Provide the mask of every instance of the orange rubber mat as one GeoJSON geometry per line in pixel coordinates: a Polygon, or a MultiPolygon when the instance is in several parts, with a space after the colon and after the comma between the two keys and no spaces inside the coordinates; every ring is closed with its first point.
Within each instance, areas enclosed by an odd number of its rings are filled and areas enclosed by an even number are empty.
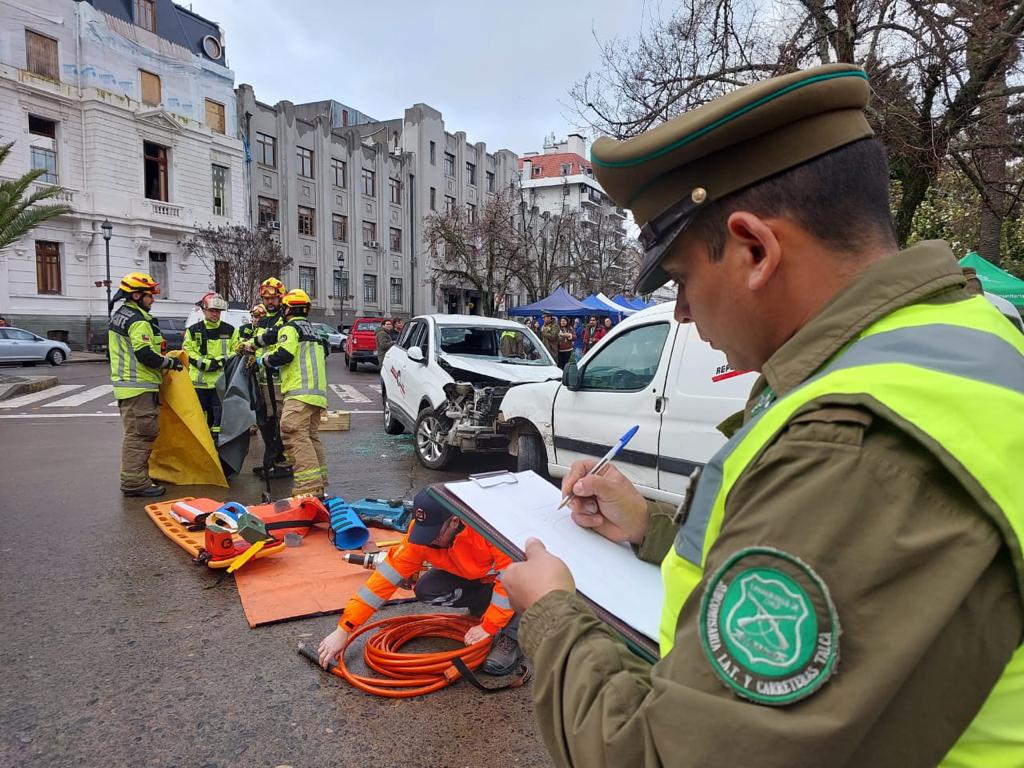
{"type": "MultiPolygon", "coordinates": [[[[288,620],[340,612],[365,582],[371,572],[363,567],[345,562],[342,553],[330,542],[325,528],[316,525],[303,539],[301,545],[285,548],[281,555],[270,560],[248,563],[234,574],[238,591],[247,620],[251,627],[288,620]]],[[[376,542],[391,541],[401,538],[402,534],[392,531],[369,527],[371,539],[376,542]]],[[[413,598],[411,591],[399,589],[391,599],[413,598]]]]}
{"type": "MultiPolygon", "coordinates": [[[[145,508],[148,516],[166,536],[195,558],[205,545],[205,533],[201,531],[190,531],[167,512],[174,503],[180,501],[191,501],[195,497],[185,497],[147,505],[145,508]]],[[[253,556],[252,560],[237,571],[235,575],[254,565],[255,561],[280,552],[286,548],[283,542],[265,546],[253,556]]],[[[218,569],[227,568],[232,563],[233,557],[208,561],[208,567],[218,569]]],[[[237,537],[235,541],[236,556],[242,554],[250,545],[237,537]]]]}

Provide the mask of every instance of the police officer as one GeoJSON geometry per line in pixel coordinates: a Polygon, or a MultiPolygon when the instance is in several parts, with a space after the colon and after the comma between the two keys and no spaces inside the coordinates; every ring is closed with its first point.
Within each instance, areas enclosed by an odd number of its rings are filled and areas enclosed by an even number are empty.
{"type": "Polygon", "coordinates": [[[280,419],[281,437],[293,466],[293,495],[310,494],[322,496],[327,483],[327,467],[323,448],[319,435],[321,417],[327,406],[327,393],[325,345],[319,334],[307,319],[311,304],[309,296],[302,289],[293,289],[284,296],[283,304],[286,321],[277,335],[276,351],[256,357],[257,363],[272,371],[279,368],[284,402],[280,419]]]}
{"type": "Polygon", "coordinates": [[[122,305],[112,314],[108,336],[111,381],[123,423],[123,433],[120,486],[124,496],[157,497],[165,494],[165,487],[153,483],[149,475],[148,463],[153,443],[159,432],[159,392],[162,370],[182,370],[183,365],[177,357],[166,357],[161,354],[162,339],[157,320],[149,314],[159,290],[159,284],[148,274],[134,271],[123,278],[111,302],[123,300],[122,305]]]}
{"type": "Polygon", "coordinates": [[[573,492],[572,519],[614,540],[630,542],[642,558],[662,564],[661,660],[652,667],[638,659],[574,592],[572,574],[535,539],[526,544],[527,562],[510,566],[502,577],[515,608],[526,609],[518,637],[535,665],[534,704],[543,737],[559,766],[936,766],[1024,765],[1024,608],[1022,604],[1024,501],[1013,457],[1024,456],[1024,339],[983,298],[966,292],[964,276],[947,244],[933,240],[899,251],[891,219],[886,158],[864,116],[870,88],[863,70],[837,63],[746,86],[627,141],[598,140],[591,151],[597,180],[618,204],[631,206],[646,249],[636,292],[645,294],[671,279],[679,285],[675,316],[725,354],[733,368],[761,372],[745,410],[721,426],[730,439],[703,470],[680,510],[645,501],[614,467],[600,476],[583,477],[593,461],[574,464],[562,487],[573,492]]]}
{"type": "Polygon", "coordinates": [[[233,353],[239,341],[238,331],[231,324],[221,321],[221,312],[227,309],[227,303],[219,294],[212,292],[203,296],[199,303],[205,318],[186,329],[182,349],[188,354],[190,366],[189,373],[215,442],[219,438],[222,406],[215,384],[221,375],[228,358],[233,353]]]}

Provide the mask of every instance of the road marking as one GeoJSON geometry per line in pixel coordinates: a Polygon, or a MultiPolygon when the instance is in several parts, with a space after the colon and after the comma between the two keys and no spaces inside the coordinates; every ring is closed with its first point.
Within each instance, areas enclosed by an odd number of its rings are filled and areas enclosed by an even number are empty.
{"type": "Polygon", "coordinates": [[[109,384],[103,384],[61,399],[54,402],[47,403],[42,407],[71,407],[81,405],[89,401],[102,396],[109,395],[112,391],[112,386],[109,384]]]}
{"type": "Polygon", "coordinates": [[[368,386],[378,393],[381,393],[382,389],[381,390],[381,385],[377,384],[372,384],[368,386]]]}
{"type": "Polygon", "coordinates": [[[84,385],[76,384],[71,385],[60,385],[36,392],[13,398],[0,403],[0,409],[11,409],[21,407],[39,401],[60,395],[83,387],[84,385]]]}
{"type": "Polygon", "coordinates": [[[357,390],[354,386],[348,385],[339,385],[335,384],[329,386],[341,400],[346,403],[369,403],[372,401],[369,398],[357,390]]]}

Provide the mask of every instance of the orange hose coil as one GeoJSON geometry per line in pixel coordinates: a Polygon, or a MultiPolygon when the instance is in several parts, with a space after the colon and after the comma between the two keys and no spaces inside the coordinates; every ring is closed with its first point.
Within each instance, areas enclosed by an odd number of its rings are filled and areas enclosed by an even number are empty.
{"type": "Polygon", "coordinates": [[[399,616],[367,624],[353,632],[347,640],[339,656],[338,664],[330,671],[364,692],[388,698],[409,698],[437,691],[462,677],[451,661],[459,657],[469,669],[476,670],[485,660],[490,649],[491,638],[452,651],[432,653],[401,653],[400,649],[411,640],[420,637],[433,637],[453,640],[462,644],[467,631],[478,624],[480,620],[466,615],[437,613],[399,616]],[[385,677],[372,677],[354,674],[347,668],[344,658],[345,652],[356,637],[375,629],[379,630],[366,640],[363,655],[366,666],[385,677]]]}

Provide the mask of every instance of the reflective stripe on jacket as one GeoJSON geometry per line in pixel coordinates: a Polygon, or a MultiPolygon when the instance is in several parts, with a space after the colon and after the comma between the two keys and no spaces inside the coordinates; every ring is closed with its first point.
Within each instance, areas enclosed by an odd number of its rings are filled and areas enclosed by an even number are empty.
{"type": "Polygon", "coordinates": [[[148,392],[155,392],[159,390],[161,379],[160,369],[148,366],[137,359],[137,350],[150,349],[156,356],[161,354],[162,339],[156,319],[136,304],[128,299],[112,314],[108,334],[108,347],[110,363],[110,377],[115,397],[119,400],[130,398],[148,392]]]}
{"type": "Polygon", "coordinates": [[[307,319],[302,317],[292,319],[283,325],[278,333],[278,353],[286,352],[291,358],[281,369],[281,386],[284,397],[298,400],[317,407],[327,408],[326,357],[321,339],[307,319]]]}
{"type": "MultiPolygon", "coordinates": [[[[818,373],[752,418],[707,464],[694,491],[672,549],[662,562],[665,596],[659,640],[663,657],[672,648],[680,609],[701,582],[705,560],[722,527],[729,493],[748,468],[804,405],[831,399],[857,397],[857,402],[903,430],[931,452],[959,480],[1000,531],[1013,558],[1019,590],[1024,596],[1024,492],[1007,457],[1024,456],[1024,338],[984,298],[975,297],[950,304],[916,304],[894,311],[865,330],[818,373]]],[[[959,766],[1024,765],[1024,729],[1018,714],[1024,711],[1024,650],[1019,647],[975,718],[942,763],[959,766]]]]}
{"type": "Polygon", "coordinates": [[[215,324],[203,320],[192,325],[186,330],[182,348],[188,354],[190,365],[189,372],[190,378],[197,389],[209,389],[214,387],[228,356],[232,354],[239,340],[237,331],[232,325],[222,322],[215,324]]]}

